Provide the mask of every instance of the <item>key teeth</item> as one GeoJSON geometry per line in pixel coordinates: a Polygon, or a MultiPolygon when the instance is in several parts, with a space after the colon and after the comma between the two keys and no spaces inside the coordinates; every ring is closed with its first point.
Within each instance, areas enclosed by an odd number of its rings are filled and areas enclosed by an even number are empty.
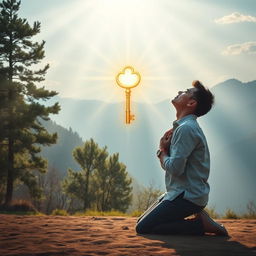
{"type": "Polygon", "coordinates": [[[130,120],[133,120],[131,121],[135,120],[135,115],[130,115],[130,120]]]}

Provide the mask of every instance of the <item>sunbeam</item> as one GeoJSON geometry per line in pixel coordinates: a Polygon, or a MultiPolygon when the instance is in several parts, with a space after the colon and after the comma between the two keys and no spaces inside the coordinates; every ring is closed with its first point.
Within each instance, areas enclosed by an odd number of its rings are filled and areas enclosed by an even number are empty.
{"type": "Polygon", "coordinates": [[[127,65],[132,65],[142,74],[141,85],[132,92],[132,101],[150,104],[162,101],[167,95],[174,96],[178,90],[190,87],[192,80],[199,79],[207,86],[212,86],[214,82],[227,74],[222,72],[222,67],[226,66],[233,70],[238,70],[239,64],[230,58],[224,57],[221,53],[224,44],[207,27],[215,28],[214,17],[211,13],[212,7],[218,14],[229,10],[214,3],[206,4],[186,1],[182,2],[172,2],[164,0],[160,2],[143,0],[139,1],[133,0],[96,0],[82,1],[78,0],[61,6],[56,5],[49,11],[40,13],[39,17],[43,19],[45,24],[50,24],[48,30],[42,33],[42,37],[51,42],[55,38],[54,42],[48,51],[51,56],[51,62],[55,64],[47,76],[50,85],[57,84],[61,96],[83,99],[97,99],[106,102],[119,102],[124,100],[124,92],[116,87],[114,77],[121,68],[127,65]],[[204,17],[197,14],[208,13],[210,18],[207,23],[203,24],[204,17]],[[216,61],[212,62],[204,56],[217,54],[216,61]],[[221,60],[222,66],[216,65],[221,60]],[[60,40],[55,40],[58,35],[60,40]]]}

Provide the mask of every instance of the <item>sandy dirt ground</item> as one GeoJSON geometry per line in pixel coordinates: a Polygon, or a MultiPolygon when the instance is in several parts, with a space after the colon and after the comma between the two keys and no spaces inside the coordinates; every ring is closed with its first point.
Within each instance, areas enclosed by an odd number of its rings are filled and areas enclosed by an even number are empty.
{"type": "Polygon", "coordinates": [[[37,216],[0,215],[0,256],[60,256],[75,255],[92,256],[98,255],[125,256],[142,255],[181,256],[247,256],[256,255],[256,220],[217,220],[225,225],[231,237],[227,238],[208,235],[198,237],[188,236],[171,236],[149,235],[143,236],[137,235],[134,229],[136,218],[128,217],[103,217],[37,216]]]}

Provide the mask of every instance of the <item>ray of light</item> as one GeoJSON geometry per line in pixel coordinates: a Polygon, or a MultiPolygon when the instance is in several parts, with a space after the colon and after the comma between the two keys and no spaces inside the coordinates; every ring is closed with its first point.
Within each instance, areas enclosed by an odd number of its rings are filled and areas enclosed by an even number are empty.
{"type": "MultiPolygon", "coordinates": [[[[190,26],[186,23],[184,22],[179,18],[174,15],[168,17],[170,25],[170,27],[175,27],[174,34],[169,35],[165,35],[168,41],[170,37],[173,37],[177,40],[170,40],[171,44],[170,42],[169,52],[174,45],[174,51],[171,52],[175,55],[176,55],[176,59],[181,59],[184,64],[187,64],[187,66],[194,67],[192,66],[199,67],[206,67],[204,71],[200,73],[204,73],[208,75],[205,77],[216,77],[216,72],[212,72],[211,70],[214,70],[210,67],[209,63],[204,63],[203,64],[202,59],[196,63],[194,63],[197,58],[190,53],[188,52],[182,55],[182,50],[186,49],[188,47],[180,47],[177,49],[175,49],[180,42],[183,42],[187,40],[184,36],[188,37],[190,33],[191,35],[190,26]],[[178,32],[182,30],[182,34],[178,32]],[[177,37],[178,34],[178,39],[177,37]],[[192,60],[187,60],[190,59],[192,60]],[[192,65],[195,64],[197,65],[192,65]]],[[[208,51],[215,48],[214,47],[214,46],[218,45],[218,41],[216,40],[208,40],[211,42],[206,50],[208,51]]],[[[159,41],[156,34],[155,39],[151,42],[155,42],[149,46],[151,46],[151,47],[145,49],[151,49],[152,46],[153,45],[158,41],[159,41]]],[[[204,32],[200,28],[196,31],[192,33],[197,34],[204,32]]],[[[142,54],[143,58],[146,58],[147,56],[144,51],[144,54],[142,54]]],[[[194,70],[191,70],[191,73],[194,72],[194,70]]],[[[152,30],[156,30],[158,28],[156,28],[152,30]]],[[[165,48],[168,49],[168,47],[165,48]]],[[[158,66],[160,65],[155,65],[158,66]]]]}
{"type": "MultiPolygon", "coordinates": [[[[107,62],[107,64],[111,65],[111,60],[106,58],[104,54],[100,54],[102,53],[100,52],[99,51],[96,47],[92,46],[91,45],[91,49],[94,50],[94,54],[95,53],[102,59],[106,62],[107,62]]],[[[77,77],[81,77],[78,75],[74,76],[77,77]]],[[[75,38],[79,40],[79,36],[78,38],[75,38]]],[[[128,42],[131,40],[127,40],[128,42]]],[[[102,36],[102,33],[98,33],[101,34],[102,36]]]]}
{"type": "MultiPolygon", "coordinates": [[[[108,90],[108,94],[109,99],[113,99],[116,94],[114,89],[109,90],[107,88],[114,85],[114,81],[110,77],[115,75],[115,71],[119,65],[121,66],[122,59],[134,63],[138,68],[146,71],[143,80],[141,90],[134,94],[136,100],[146,100],[141,96],[143,87],[144,93],[159,95],[174,92],[181,84],[173,85],[173,82],[178,81],[175,71],[177,67],[173,70],[167,70],[163,63],[167,55],[172,59],[176,59],[180,64],[189,73],[191,78],[198,78],[204,73],[204,77],[216,77],[217,75],[209,65],[203,58],[199,58],[197,54],[190,51],[185,42],[187,37],[191,34],[191,23],[188,27],[188,21],[193,23],[193,17],[182,4],[175,4],[165,1],[166,5],[173,9],[171,15],[167,15],[168,8],[165,10],[161,4],[159,8],[150,10],[150,5],[145,5],[146,1],[142,1],[136,10],[131,16],[127,15],[125,17],[119,12],[118,8],[122,7],[122,2],[110,1],[96,1],[97,4],[77,5],[77,15],[75,24],[77,24],[74,28],[70,29],[71,41],[68,46],[59,55],[63,55],[63,61],[67,56],[69,52],[70,57],[75,48],[81,48],[84,44],[86,52],[90,52],[90,54],[81,54],[81,59],[77,61],[77,67],[73,73],[72,82],[72,87],[65,92],[69,95],[71,91],[80,92],[80,98],[83,90],[87,95],[97,94],[98,90],[108,90]],[[173,33],[165,33],[164,27],[159,30],[157,24],[150,20],[151,16],[155,11],[160,17],[160,23],[167,25],[172,29],[173,33]],[[119,43],[114,40],[115,36],[109,36],[108,33],[113,29],[112,35],[123,26],[123,38],[125,43],[124,47],[118,47],[119,43]],[[139,52],[134,47],[136,40],[140,41],[149,39],[143,50],[139,52]],[[84,34],[80,32],[80,23],[84,25],[84,29],[87,30],[90,37],[93,35],[93,41],[87,42],[84,34]],[[141,31],[141,37],[134,39],[132,36],[134,25],[137,25],[137,31],[141,31]],[[104,44],[111,41],[108,49],[112,48],[111,55],[104,51],[104,44]],[[147,6],[147,11],[144,15],[144,19],[135,19],[142,16],[140,11],[147,6]],[[89,27],[95,23],[100,29],[99,31],[89,27]],[[159,42],[164,46],[164,50],[159,52],[158,46],[159,42]],[[80,10],[82,10],[89,14],[86,18],[82,16],[80,10]],[[149,33],[150,29],[157,32],[149,38],[149,33]],[[95,71],[95,75],[87,76],[89,70],[95,71]],[[85,82],[84,86],[85,90],[81,87],[81,81],[85,82]],[[172,82],[171,88],[167,85],[167,81],[172,82]],[[186,21],[182,20],[182,14],[186,16],[186,21]],[[99,23],[96,17],[103,17],[99,23]],[[161,82],[160,86],[155,86],[156,82],[161,82]],[[86,82],[98,82],[99,82],[90,85],[86,82]],[[113,11],[113,2],[117,5],[113,11]],[[116,21],[121,20],[121,25],[116,21]],[[162,75],[168,72],[168,76],[162,75]],[[103,7],[99,6],[103,3],[103,7]],[[107,82],[103,86],[103,82],[107,82]]],[[[214,45],[218,44],[218,40],[208,40],[206,50],[211,49],[214,45]]],[[[206,31],[200,28],[196,31],[193,31],[194,36],[206,31]]],[[[69,21],[76,17],[70,15],[69,21]]],[[[134,11],[132,7],[127,12],[134,11]]],[[[58,28],[58,23],[52,29],[58,28]]]]}
{"type": "MultiPolygon", "coordinates": [[[[61,6],[58,5],[50,11],[48,9],[47,11],[40,14],[35,17],[34,20],[43,20],[43,23],[49,24],[50,29],[43,29],[43,37],[48,39],[52,37],[55,37],[57,32],[61,31],[63,35],[67,29],[71,26],[72,22],[76,20],[77,17],[80,17],[86,14],[90,15],[90,12],[91,8],[89,2],[88,4],[84,3],[82,9],[79,4],[75,4],[71,2],[61,6]],[[85,13],[87,9],[88,13],[85,13]]],[[[73,25],[73,29],[76,28],[73,25]]]]}

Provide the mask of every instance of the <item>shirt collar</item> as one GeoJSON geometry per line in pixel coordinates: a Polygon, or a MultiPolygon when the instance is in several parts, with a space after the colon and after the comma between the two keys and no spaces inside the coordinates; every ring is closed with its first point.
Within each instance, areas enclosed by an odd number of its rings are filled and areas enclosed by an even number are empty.
{"type": "Polygon", "coordinates": [[[175,129],[180,125],[186,121],[189,120],[196,120],[197,118],[197,116],[193,114],[188,114],[190,115],[185,116],[182,118],[178,120],[175,120],[173,123],[173,128],[175,129]]]}

